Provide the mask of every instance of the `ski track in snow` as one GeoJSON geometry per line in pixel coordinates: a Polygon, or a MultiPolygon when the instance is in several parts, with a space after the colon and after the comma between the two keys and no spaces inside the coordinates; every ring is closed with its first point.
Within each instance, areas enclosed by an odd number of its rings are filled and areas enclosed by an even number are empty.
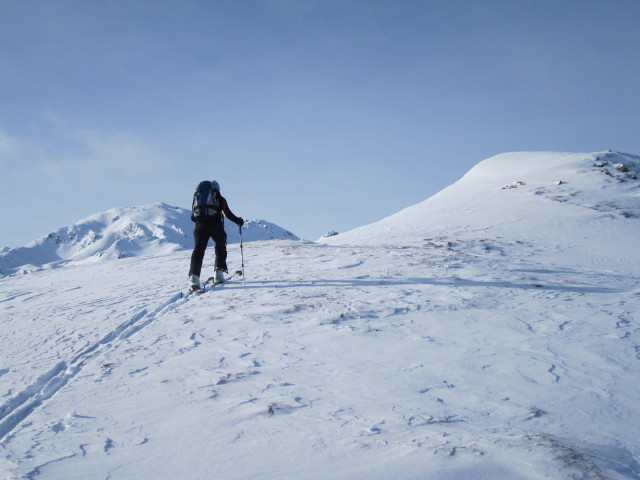
{"type": "Polygon", "coordinates": [[[74,357],[68,361],[60,361],[50,370],[36,379],[32,384],[14,396],[0,407],[0,443],[4,440],[9,434],[37,408],[42,405],[53,396],[82,371],[84,365],[95,357],[103,354],[119,342],[128,338],[175,307],[178,300],[184,298],[179,292],[151,312],[144,309],[109,332],[102,338],[95,343],[81,351],[74,357]]]}
{"type": "MultiPolygon", "coordinates": [[[[542,462],[548,472],[563,471],[567,478],[600,478],[603,469],[618,470],[624,478],[640,478],[626,432],[616,443],[620,450],[575,442],[594,435],[603,446],[613,431],[594,434],[583,424],[603,414],[610,395],[619,395],[621,382],[638,377],[615,368],[640,358],[637,320],[639,282],[633,277],[611,274],[603,282],[598,271],[540,267],[533,258],[514,265],[508,258],[527,258],[527,247],[494,241],[490,245],[457,240],[449,247],[426,241],[423,247],[336,247],[298,242],[269,242],[244,250],[248,277],[198,295],[183,297],[184,276],[179,274],[188,264],[187,253],[149,259],[128,259],[109,264],[75,267],[2,280],[4,300],[0,308],[11,320],[7,335],[18,332],[25,318],[34,314],[34,333],[17,337],[12,364],[0,365],[0,401],[0,441],[11,470],[24,478],[57,478],[75,468],[79,479],[88,460],[103,478],[137,478],[157,474],[148,463],[138,461],[150,447],[172,456],[158,441],[171,431],[171,443],[192,445],[193,452],[180,451],[169,471],[192,468],[194,479],[208,476],[189,460],[206,454],[194,437],[216,449],[221,459],[214,462],[220,478],[245,478],[289,462],[287,452],[316,452],[337,459],[352,455],[385,472],[375,459],[386,452],[427,451],[438,458],[491,458],[495,449],[549,450],[549,464],[542,462]],[[154,281],[138,292],[120,277],[141,275],[154,281]],[[256,459],[242,466],[233,459],[250,447],[256,459]],[[68,282],[77,281],[54,293],[59,302],[48,302],[57,281],[68,282]],[[67,398],[75,392],[84,398],[71,412],[67,398]],[[41,449],[65,438],[64,446],[41,449]],[[153,399],[152,408],[144,409],[145,398],[153,399]]],[[[631,400],[617,400],[610,414],[612,424],[624,425],[631,400]]],[[[506,478],[543,479],[542,473],[504,467],[506,478]]],[[[309,473],[292,467],[299,478],[313,478],[309,473]]]]}

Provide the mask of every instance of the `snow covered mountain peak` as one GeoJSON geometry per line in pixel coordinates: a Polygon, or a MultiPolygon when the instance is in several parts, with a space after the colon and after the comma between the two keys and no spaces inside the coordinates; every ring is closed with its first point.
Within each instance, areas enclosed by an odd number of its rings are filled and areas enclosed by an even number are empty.
{"type": "Polygon", "coordinates": [[[566,180],[576,180],[578,176],[600,173],[623,182],[630,180],[636,180],[640,170],[640,157],[609,150],[605,152],[587,154],[579,153],[551,152],[516,152],[500,154],[483,161],[474,167],[461,180],[489,184],[497,184],[511,181],[515,177],[529,178],[530,182],[546,183],[555,181],[564,176],[566,180]]]}
{"type": "MultiPolygon", "coordinates": [[[[606,213],[612,216],[634,219],[640,218],[640,157],[613,151],[587,154],[551,152],[526,152],[503,154],[485,160],[472,169],[461,180],[458,186],[475,193],[474,200],[481,205],[483,201],[482,196],[489,190],[509,190],[518,189],[529,197],[527,202],[523,203],[520,211],[529,221],[528,209],[538,203],[545,203],[548,207],[547,215],[560,216],[564,214],[573,215],[578,212],[558,208],[560,203],[589,210],[599,214],[606,213]]],[[[501,198],[499,194],[495,198],[512,207],[513,198],[501,198]]]]}
{"type": "MultiPolygon", "coordinates": [[[[60,229],[32,242],[24,247],[13,249],[6,249],[0,252],[0,274],[10,274],[20,269],[27,271],[39,268],[44,265],[54,266],[69,261],[84,262],[144,255],[156,255],[186,248],[193,248],[192,232],[193,228],[189,210],[160,202],[148,205],[123,208],[115,208],[92,215],[76,223],[60,229]]],[[[247,241],[280,239],[298,239],[294,234],[274,224],[261,220],[249,220],[243,228],[243,239],[247,241]]],[[[227,222],[228,242],[233,243],[239,241],[239,233],[236,226],[227,222]]]]}
{"type": "Polygon", "coordinates": [[[379,221],[330,238],[322,239],[321,243],[361,245],[421,245],[440,239],[443,243],[482,242],[485,249],[497,251],[514,242],[536,245],[542,255],[557,252],[556,262],[564,262],[568,249],[581,249],[584,261],[591,261],[596,258],[615,258],[612,248],[627,250],[634,248],[640,222],[640,157],[613,151],[592,153],[532,152],[504,153],[480,162],[458,181],[426,200],[379,221]]]}

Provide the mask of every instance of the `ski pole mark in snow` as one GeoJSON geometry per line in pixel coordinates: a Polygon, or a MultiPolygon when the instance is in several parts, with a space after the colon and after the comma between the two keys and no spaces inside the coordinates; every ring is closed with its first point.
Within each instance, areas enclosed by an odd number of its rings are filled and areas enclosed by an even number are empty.
{"type": "Polygon", "coordinates": [[[112,439],[110,438],[105,439],[104,450],[105,453],[109,453],[109,449],[110,451],[115,445],[112,439]]]}
{"type": "Polygon", "coordinates": [[[66,429],[66,425],[61,422],[56,422],[55,424],[50,427],[51,431],[55,433],[59,433],[65,430],[66,429]]]}

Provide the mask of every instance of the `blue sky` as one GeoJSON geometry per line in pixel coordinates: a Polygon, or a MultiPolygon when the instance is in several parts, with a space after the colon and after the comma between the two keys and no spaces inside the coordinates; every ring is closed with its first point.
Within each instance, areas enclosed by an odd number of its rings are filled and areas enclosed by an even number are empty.
{"type": "Polygon", "coordinates": [[[328,230],[344,231],[370,223],[427,198],[460,178],[473,165],[494,154],[518,150],[600,151],[610,148],[640,155],[640,29],[640,3],[636,0],[387,0],[250,0],[226,1],[164,0],[46,1],[0,0],[0,246],[19,246],[87,216],[114,207],[141,205],[160,201],[189,208],[193,188],[201,179],[217,179],[235,214],[272,221],[312,241],[328,230]]]}

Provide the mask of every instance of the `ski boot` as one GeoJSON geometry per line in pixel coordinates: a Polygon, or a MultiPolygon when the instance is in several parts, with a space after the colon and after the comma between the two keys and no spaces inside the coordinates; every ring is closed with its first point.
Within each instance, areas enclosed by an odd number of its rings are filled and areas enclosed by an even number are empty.
{"type": "Polygon", "coordinates": [[[225,282],[225,279],[223,273],[224,271],[221,269],[217,269],[215,273],[214,282],[216,284],[221,284],[225,282]]]}
{"type": "Polygon", "coordinates": [[[196,291],[200,290],[201,286],[200,282],[199,277],[195,275],[191,275],[189,280],[192,291],[196,291]]]}

